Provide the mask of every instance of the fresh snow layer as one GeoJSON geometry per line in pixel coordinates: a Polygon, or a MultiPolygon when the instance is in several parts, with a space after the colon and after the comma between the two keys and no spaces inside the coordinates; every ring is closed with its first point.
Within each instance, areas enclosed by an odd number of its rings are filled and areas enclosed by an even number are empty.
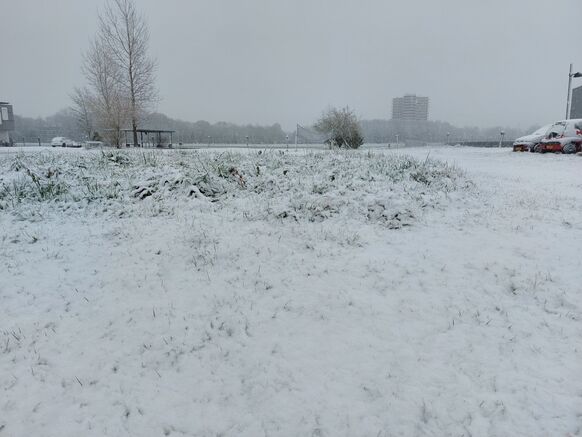
{"type": "Polygon", "coordinates": [[[412,436],[518,436],[579,435],[582,431],[582,314],[582,160],[575,156],[510,153],[506,150],[442,147],[380,152],[180,151],[134,151],[34,150],[0,155],[0,436],[412,436]]]}

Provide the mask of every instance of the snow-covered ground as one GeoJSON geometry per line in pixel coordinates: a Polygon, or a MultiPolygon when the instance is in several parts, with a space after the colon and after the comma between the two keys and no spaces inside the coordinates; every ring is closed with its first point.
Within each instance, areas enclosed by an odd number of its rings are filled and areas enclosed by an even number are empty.
{"type": "Polygon", "coordinates": [[[515,153],[506,150],[443,147],[390,151],[361,151],[352,153],[292,151],[157,151],[13,150],[0,156],[0,436],[414,436],[573,436],[582,433],[582,159],[576,156],[515,153]]]}

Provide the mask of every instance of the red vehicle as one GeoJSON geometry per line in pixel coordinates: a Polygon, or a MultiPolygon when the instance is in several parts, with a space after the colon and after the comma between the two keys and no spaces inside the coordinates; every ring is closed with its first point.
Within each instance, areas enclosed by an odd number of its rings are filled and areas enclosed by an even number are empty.
{"type": "Polygon", "coordinates": [[[552,125],[545,125],[537,130],[531,134],[521,137],[517,138],[513,144],[513,152],[533,152],[535,147],[540,141],[544,139],[546,134],[548,130],[552,125]]]}
{"type": "Polygon", "coordinates": [[[574,119],[570,120],[565,120],[554,123],[547,132],[544,139],[537,145],[535,147],[535,152],[545,153],[549,152],[558,153],[575,153],[582,152],[582,119],[574,119]]]}

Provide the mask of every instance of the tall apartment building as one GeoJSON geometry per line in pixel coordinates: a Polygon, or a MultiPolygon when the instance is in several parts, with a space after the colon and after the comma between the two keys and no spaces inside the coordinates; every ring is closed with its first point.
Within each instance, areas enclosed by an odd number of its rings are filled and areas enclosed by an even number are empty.
{"type": "Polygon", "coordinates": [[[402,97],[393,98],[392,115],[392,119],[397,120],[424,121],[428,120],[428,114],[429,98],[425,97],[417,96],[413,94],[407,94],[402,97]]]}
{"type": "Polygon", "coordinates": [[[582,86],[573,89],[572,92],[571,101],[570,118],[575,119],[582,118],[582,86]]]}

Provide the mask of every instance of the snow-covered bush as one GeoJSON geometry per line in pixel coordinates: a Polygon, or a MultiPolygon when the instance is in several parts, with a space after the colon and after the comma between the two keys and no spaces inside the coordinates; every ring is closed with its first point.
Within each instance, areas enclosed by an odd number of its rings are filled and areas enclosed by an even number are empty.
{"type": "Polygon", "coordinates": [[[355,149],[359,148],[364,142],[363,134],[362,134],[358,119],[355,112],[348,107],[339,109],[335,108],[331,108],[324,112],[320,118],[314,126],[317,131],[327,136],[327,143],[334,146],[355,149]]]}
{"type": "Polygon", "coordinates": [[[74,155],[57,151],[0,157],[0,209],[16,211],[41,203],[47,208],[69,209],[96,213],[127,214],[172,213],[175,208],[190,208],[193,200],[212,204],[214,210],[225,209],[248,220],[283,220],[319,222],[334,218],[345,220],[367,220],[394,228],[410,225],[420,216],[423,209],[441,204],[449,192],[468,187],[469,183],[459,170],[444,163],[430,159],[420,160],[404,155],[349,151],[295,153],[279,151],[239,152],[132,151],[80,152],[74,155]]]}

